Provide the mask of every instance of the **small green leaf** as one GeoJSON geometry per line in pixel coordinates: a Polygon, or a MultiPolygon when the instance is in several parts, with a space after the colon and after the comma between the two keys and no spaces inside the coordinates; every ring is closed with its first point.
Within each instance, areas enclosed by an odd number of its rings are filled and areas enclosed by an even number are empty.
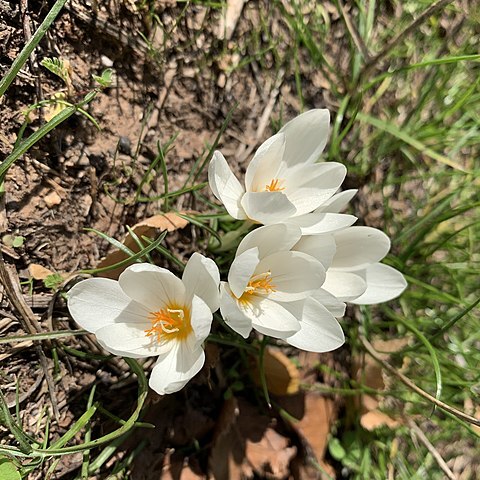
{"type": "Polygon", "coordinates": [[[61,78],[67,85],[70,83],[69,64],[56,57],[50,58],[46,57],[39,63],[46,68],[54,74],[61,78]]]}
{"type": "Polygon", "coordinates": [[[2,241],[5,245],[10,247],[17,248],[21,247],[24,243],[26,237],[7,234],[2,237],[2,241]]]}
{"type": "Polygon", "coordinates": [[[13,239],[12,245],[14,248],[18,248],[22,246],[24,244],[25,238],[26,237],[20,236],[15,236],[13,239]]]}
{"type": "Polygon", "coordinates": [[[52,274],[47,276],[43,281],[45,287],[47,288],[56,290],[64,280],[64,278],[58,273],[54,273],[52,274]]]}
{"type": "Polygon", "coordinates": [[[21,480],[21,476],[16,467],[9,459],[5,457],[0,457],[0,478],[3,480],[21,480]]]}
{"type": "Polygon", "coordinates": [[[101,87],[105,88],[109,87],[112,82],[112,78],[114,71],[113,69],[109,68],[107,69],[106,69],[102,72],[101,76],[93,75],[92,76],[95,81],[100,84],[101,87]]]}
{"type": "Polygon", "coordinates": [[[333,438],[328,442],[328,447],[329,451],[333,458],[337,460],[338,461],[340,461],[345,458],[346,454],[345,450],[338,439],[337,438],[333,438]]]}

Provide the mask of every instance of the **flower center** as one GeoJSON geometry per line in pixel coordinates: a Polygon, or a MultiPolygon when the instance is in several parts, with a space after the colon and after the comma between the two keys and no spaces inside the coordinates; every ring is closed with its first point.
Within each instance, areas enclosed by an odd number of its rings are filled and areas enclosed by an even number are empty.
{"type": "Polygon", "coordinates": [[[276,292],[276,287],[272,283],[271,270],[263,273],[255,275],[251,277],[243,294],[238,300],[243,303],[249,303],[251,296],[255,294],[266,295],[271,292],[276,292]]]}
{"type": "Polygon", "coordinates": [[[192,331],[190,315],[189,309],[183,306],[173,305],[168,306],[168,307],[155,312],[150,312],[148,317],[152,325],[150,329],[145,330],[146,336],[156,340],[158,342],[165,341],[169,341],[174,339],[181,340],[185,339],[192,331]]]}
{"type": "Polygon", "coordinates": [[[284,186],[280,186],[283,184],[284,180],[282,179],[272,179],[270,183],[271,184],[269,184],[265,186],[265,190],[268,191],[272,192],[285,190],[285,188],[284,186]]]}

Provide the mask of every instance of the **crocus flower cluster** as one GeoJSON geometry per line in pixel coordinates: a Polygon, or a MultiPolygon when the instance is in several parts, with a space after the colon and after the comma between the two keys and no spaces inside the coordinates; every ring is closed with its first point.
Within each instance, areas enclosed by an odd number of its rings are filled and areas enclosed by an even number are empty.
{"type": "Polygon", "coordinates": [[[246,169],[244,185],[237,179],[220,152],[215,152],[209,167],[209,182],[213,192],[233,218],[247,220],[259,226],[246,235],[239,245],[225,281],[221,281],[215,262],[195,252],[189,260],[181,280],[165,269],[149,264],[136,264],[124,270],[118,281],[94,278],[77,283],[69,292],[68,305],[73,318],[85,329],[95,334],[100,344],[111,353],[128,357],[158,356],[150,377],[150,386],[160,394],[177,392],[202,368],[204,361],[203,343],[209,334],[214,312],[219,308],[225,321],[233,331],[247,339],[253,329],[264,335],[280,339],[295,347],[312,352],[323,352],[335,349],[344,344],[344,334],[337,320],[344,315],[346,303],[365,305],[384,302],[399,296],[407,286],[403,274],[380,262],[390,250],[390,241],[385,234],[374,228],[353,225],[357,217],[341,213],[355,194],[355,190],[339,191],[347,170],[342,164],[318,161],[328,139],[329,115],[328,110],[311,110],[290,121],[275,135],[262,144],[246,169]]]}

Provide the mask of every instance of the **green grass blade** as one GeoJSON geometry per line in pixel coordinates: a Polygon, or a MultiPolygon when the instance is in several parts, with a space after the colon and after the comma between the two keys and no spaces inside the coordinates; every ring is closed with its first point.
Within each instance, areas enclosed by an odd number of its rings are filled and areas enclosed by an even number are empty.
{"type": "Polygon", "coordinates": [[[0,82],[0,97],[2,97],[22,67],[26,62],[32,52],[46,33],[60,12],[67,1],[68,0],[57,0],[35,33],[24,47],[13,63],[5,76],[0,82]]]}

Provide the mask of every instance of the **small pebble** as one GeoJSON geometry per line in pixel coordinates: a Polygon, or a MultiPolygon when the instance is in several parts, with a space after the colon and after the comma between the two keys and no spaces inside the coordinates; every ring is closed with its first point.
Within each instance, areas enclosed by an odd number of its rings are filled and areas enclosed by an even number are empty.
{"type": "Polygon", "coordinates": [[[107,68],[111,68],[113,66],[114,62],[108,57],[104,55],[101,55],[101,62],[103,66],[107,68]]]}

